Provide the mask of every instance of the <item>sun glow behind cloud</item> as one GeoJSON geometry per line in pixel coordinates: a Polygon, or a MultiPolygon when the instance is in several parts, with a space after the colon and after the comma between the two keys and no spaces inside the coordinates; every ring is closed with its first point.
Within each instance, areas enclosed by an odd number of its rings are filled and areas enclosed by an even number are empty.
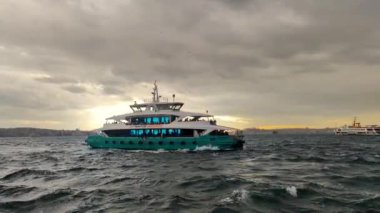
{"type": "Polygon", "coordinates": [[[236,116],[224,115],[214,115],[215,119],[217,120],[219,125],[229,126],[237,128],[245,128],[250,127],[251,124],[252,126],[252,120],[249,120],[251,119],[236,116]]]}
{"type": "Polygon", "coordinates": [[[89,112],[90,116],[90,117],[87,124],[87,128],[90,129],[96,129],[102,127],[105,122],[106,119],[115,115],[118,115],[127,113],[131,112],[130,107],[129,108],[130,103],[124,102],[120,102],[110,105],[104,105],[95,107],[87,110],[89,112]]]}

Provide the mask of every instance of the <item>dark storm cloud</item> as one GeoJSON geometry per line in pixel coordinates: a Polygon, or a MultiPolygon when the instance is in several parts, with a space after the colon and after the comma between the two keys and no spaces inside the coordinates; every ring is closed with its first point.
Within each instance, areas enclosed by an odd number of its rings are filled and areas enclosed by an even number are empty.
{"type": "Polygon", "coordinates": [[[306,123],[309,116],[351,116],[360,110],[370,113],[377,112],[380,102],[379,74],[380,48],[380,30],[378,26],[380,1],[250,1],[242,0],[204,1],[182,1],[168,0],[160,1],[136,0],[111,2],[102,0],[61,1],[36,0],[32,1],[3,1],[0,10],[0,72],[6,73],[2,79],[2,106],[11,106],[53,109],[65,108],[84,109],[101,104],[97,102],[101,97],[112,102],[115,96],[127,101],[148,93],[150,89],[146,84],[158,80],[163,88],[169,95],[174,92],[184,100],[194,102],[186,104],[192,109],[209,109],[218,114],[263,119],[268,115],[274,124],[290,116],[303,116],[306,123]],[[12,86],[22,86],[28,93],[13,90],[12,86]],[[70,106],[56,103],[68,99],[70,106]]]}

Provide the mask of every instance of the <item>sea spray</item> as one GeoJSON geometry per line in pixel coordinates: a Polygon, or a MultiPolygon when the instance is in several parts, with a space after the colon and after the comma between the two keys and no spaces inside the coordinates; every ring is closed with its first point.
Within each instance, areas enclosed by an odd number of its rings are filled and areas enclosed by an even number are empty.
{"type": "Polygon", "coordinates": [[[291,196],[296,197],[297,197],[297,188],[294,186],[288,186],[287,188],[286,186],[286,190],[291,196]]]}

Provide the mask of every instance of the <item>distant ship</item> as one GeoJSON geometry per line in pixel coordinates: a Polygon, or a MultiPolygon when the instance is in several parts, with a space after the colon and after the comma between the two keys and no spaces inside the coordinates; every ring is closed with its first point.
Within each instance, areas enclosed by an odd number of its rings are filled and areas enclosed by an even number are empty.
{"type": "Polygon", "coordinates": [[[89,136],[86,140],[86,143],[93,148],[115,148],[133,150],[202,150],[206,149],[217,150],[228,150],[242,147],[244,143],[242,131],[232,128],[217,125],[213,116],[207,113],[184,112],[180,110],[185,103],[175,101],[175,96],[173,93],[173,102],[161,97],[158,92],[158,88],[155,81],[152,94],[153,98],[140,104],[135,103],[130,106],[133,112],[108,118],[98,134],[89,136]]]}
{"type": "Polygon", "coordinates": [[[355,116],[352,126],[346,125],[340,128],[335,129],[334,131],[336,135],[369,135],[367,136],[376,135],[380,135],[380,126],[378,125],[369,125],[362,127],[360,123],[356,121],[356,117],[355,116]]]}

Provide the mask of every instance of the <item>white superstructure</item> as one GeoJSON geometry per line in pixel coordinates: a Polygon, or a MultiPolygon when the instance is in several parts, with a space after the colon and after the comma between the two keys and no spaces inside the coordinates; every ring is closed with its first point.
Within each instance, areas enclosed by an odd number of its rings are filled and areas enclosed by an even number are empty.
{"type": "Polygon", "coordinates": [[[340,128],[335,129],[334,131],[336,135],[380,135],[380,126],[376,125],[373,125],[361,126],[361,124],[355,120],[357,119],[355,118],[352,125],[351,126],[347,125],[344,126],[340,128]]]}
{"type": "Polygon", "coordinates": [[[106,122],[100,130],[107,135],[116,137],[121,136],[131,136],[135,134],[139,134],[140,130],[144,136],[148,131],[150,136],[159,136],[165,134],[169,137],[173,135],[191,137],[198,137],[204,135],[216,134],[217,135],[233,135],[238,137],[242,137],[242,132],[236,129],[223,126],[217,125],[213,115],[206,113],[186,112],[181,110],[184,103],[175,101],[175,95],[173,95],[173,101],[170,101],[161,97],[158,92],[158,88],[155,81],[152,94],[153,98],[145,103],[137,104],[136,102],[130,106],[132,113],[130,113],[114,116],[106,119],[106,122]],[[168,130],[172,132],[172,135],[168,134],[168,130]]]}

